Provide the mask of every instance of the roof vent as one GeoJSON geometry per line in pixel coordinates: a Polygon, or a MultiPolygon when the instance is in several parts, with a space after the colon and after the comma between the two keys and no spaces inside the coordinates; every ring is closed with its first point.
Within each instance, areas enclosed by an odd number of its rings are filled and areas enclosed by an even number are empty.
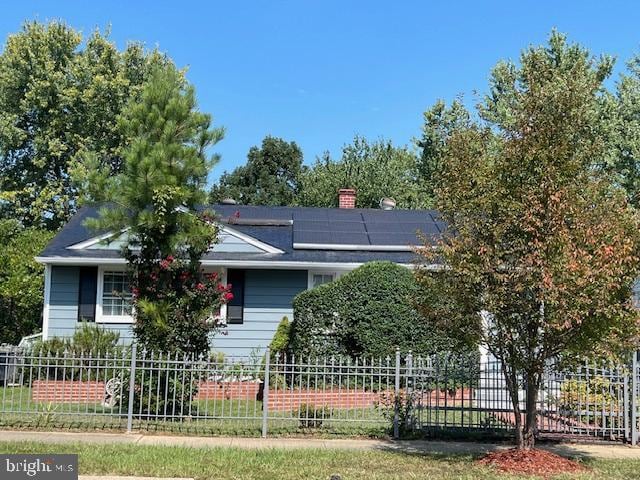
{"type": "Polygon", "coordinates": [[[237,203],[237,201],[235,199],[231,198],[224,198],[221,200],[221,204],[226,205],[236,205],[237,203]]]}
{"type": "Polygon", "coordinates": [[[391,198],[385,197],[380,200],[379,205],[382,210],[393,210],[396,206],[396,201],[391,198]]]}

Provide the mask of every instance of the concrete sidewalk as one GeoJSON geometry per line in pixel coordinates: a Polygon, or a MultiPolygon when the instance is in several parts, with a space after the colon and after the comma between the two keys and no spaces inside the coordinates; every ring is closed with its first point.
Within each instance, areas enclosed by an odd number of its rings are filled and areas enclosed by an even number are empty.
{"type": "MultiPolygon", "coordinates": [[[[511,448],[508,444],[416,440],[401,441],[356,439],[288,438],[206,437],[175,436],[115,433],[44,432],[0,430],[0,441],[20,442],[29,441],[57,444],[71,443],[96,444],[124,444],[178,446],[200,448],[295,449],[381,450],[415,454],[480,454],[495,450],[511,448]]],[[[620,444],[579,444],[569,443],[547,444],[541,443],[540,447],[568,457],[592,457],[614,459],[640,459],[640,447],[632,447],[620,444]]]]}

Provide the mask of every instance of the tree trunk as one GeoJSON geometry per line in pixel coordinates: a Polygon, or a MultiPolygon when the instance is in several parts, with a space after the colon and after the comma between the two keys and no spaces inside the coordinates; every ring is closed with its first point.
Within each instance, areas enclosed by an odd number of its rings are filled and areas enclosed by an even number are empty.
{"type": "Polygon", "coordinates": [[[535,444],[535,439],[537,432],[537,401],[539,390],[539,375],[535,374],[528,374],[526,380],[526,416],[523,434],[522,435],[522,443],[518,443],[518,448],[521,449],[528,450],[533,448],[535,444]]]}
{"type": "Polygon", "coordinates": [[[519,398],[519,388],[517,378],[517,374],[514,369],[508,368],[505,361],[502,359],[501,364],[503,373],[511,401],[512,405],[512,410],[514,414],[514,424],[516,440],[516,444],[519,449],[524,445],[524,441],[522,421],[519,398]]]}

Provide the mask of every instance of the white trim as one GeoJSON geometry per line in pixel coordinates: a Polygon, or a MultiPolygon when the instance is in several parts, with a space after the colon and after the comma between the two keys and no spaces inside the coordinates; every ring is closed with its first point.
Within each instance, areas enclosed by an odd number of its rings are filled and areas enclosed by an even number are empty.
{"type": "MultiPolygon", "coordinates": [[[[227,304],[226,302],[221,305],[220,310],[220,319],[222,323],[226,326],[227,316],[227,304]]],[[[227,268],[222,267],[224,268],[220,269],[222,270],[221,274],[220,281],[223,285],[227,285],[227,268]]]]}
{"type": "MultiPolygon", "coordinates": [[[[262,268],[285,269],[307,269],[311,268],[330,269],[341,271],[352,270],[368,262],[348,262],[343,263],[339,262],[283,261],[253,260],[218,260],[204,259],[200,262],[202,266],[224,266],[236,268],[262,268]]],[[[126,265],[126,260],[121,258],[116,259],[112,258],[44,257],[35,257],[37,262],[47,265],[69,265],[73,266],[108,265],[126,265]]],[[[412,269],[417,266],[422,267],[428,270],[440,270],[444,268],[443,265],[438,264],[418,265],[411,263],[399,263],[399,265],[412,269]]]]}
{"type": "Polygon", "coordinates": [[[110,316],[103,315],[103,304],[104,282],[104,275],[106,271],[113,271],[117,272],[126,271],[123,269],[110,267],[106,268],[102,266],[98,266],[98,274],[96,294],[96,314],[95,323],[107,323],[130,324],[134,323],[134,319],[133,315],[108,315],[110,316]]]}
{"type": "MultiPolygon", "coordinates": [[[[94,245],[115,235],[115,232],[107,232],[107,233],[100,235],[66,247],[67,249],[74,250],[81,250],[89,247],[94,245]]],[[[125,228],[120,231],[119,235],[125,233],[130,228],[125,228]]]]}
{"type": "Polygon", "coordinates": [[[260,268],[283,269],[303,269],[314,268],[336,270],[347,271],[352,270],[364,264],[366,262],[348,263],[326,262],[279,261],[253,260],[216,260],[203,259],[200,264],[206,266],[225,266],[231,268],[260,268]]]}
{"type": "Polygon", "coordinates": [[[108,265],[126,265],[127,263],[126,259],[122,258],[114,258],[94,257],[90,258],[74,257],[62,257],[58,256],[48,257],[41,257],[39,256],[34,259],[39,263],[43,264],[56,265],[81,266],[108,265]]]}
{"type": "Polygon", "coordinates": [[[353,251],[413,251],[415,247],[408,245],[370,245],[348,244],[330,244],[308,243],[297,243],[293,242],[293,249],[324,250],[353,251]]]}
{"type": "MultiPolygon", "coordinates": [[[[317,269],[341,271],[349,271],[370,262],[337,262],[283,261],[247,260],[214,260],[204,259],[200,261],[202,266],[225,266],[235,268],[261,268],[284,269],[317,269]]],[[[412,269],[420,267],[430,270],[439,270],[443,268],[442,265],[437,264],[419,265],[412,263],[396,263],[399,265],[412,269]]]]}
{"type": "Polygon", "coordinates": [[[225,226],[221,226],[221,231],[237,238],[268,253],[276,254],[280,254],[284,253],[284,251],[254,238],[229,227],[225,226]]]}
{"type": "Polygon", "coordinates": [[[52,270],[51,265],[45,265],[44,278],[44,297],[43,318],[43,322],[42,339],[47,341],[49,334],[48,329],[49,331],[50,307],[50,301],[51,279],[52,270]]]}
{"type": "MultiPolygon", "coordinates": [[[[282,250],[263,242],[229,227],[220,225],[220,232],[230,235],[267,253],[278,254],[284,253],[282,250]]],[[[74,250],[82,250],[97,244],[117,234],[113,232],[109,232],[66,247],[67,249],[74,250]]],[[[117,235],[121,235],[126,232],[130,228],[125,228],[117,235]]],[[[210,248],[214,248],[217,244],[213,244],[210,248]]]]}

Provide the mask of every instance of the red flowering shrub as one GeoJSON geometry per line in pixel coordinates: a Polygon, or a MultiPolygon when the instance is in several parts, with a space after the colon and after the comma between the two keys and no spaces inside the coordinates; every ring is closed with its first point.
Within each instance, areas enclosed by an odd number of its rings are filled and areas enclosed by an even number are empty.
{"type": "Polygon", "coordinates": [[[178,259],[170,255],[161,260],[150,262],[143,261],[138,257],[132,258],[132,272],[131,277],[133,301],[136,320],[134,331],[139,342],[148,350],[191,353],[199,354],[208,351],[210,334],[219,326],[218,314],[221,306],[233,298],[229,286],[220,283],[216,273],[205,273],[198,268],[196,263],[178,259]]]}

